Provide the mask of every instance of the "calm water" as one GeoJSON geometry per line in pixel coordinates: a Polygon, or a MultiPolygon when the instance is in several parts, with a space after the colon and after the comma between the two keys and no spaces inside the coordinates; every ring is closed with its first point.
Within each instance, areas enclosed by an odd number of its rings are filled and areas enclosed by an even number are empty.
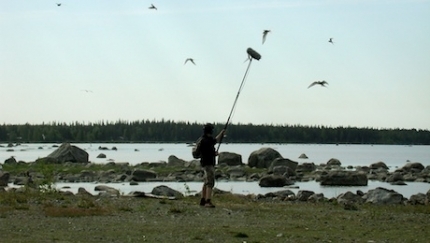
{"type": "MultiPolygon", "coordinates": [[[[252,152],[264,147],[270,147],[276,150],[284,157],[301,163],[306,162],[312,162],[316,164],[325,163],[332,158],[336,158],[340,160],[343,166],[369,165],[374,162],[383,161],[393,170],[404,165],[409,161],[414,162],[419,162],[426,166],[430,165],[430,146],[378,145],[337,145],[315,144],[221,144],[220,152],[232,152],[242,155],[243,162],[247,163],[248,157],[252,152]],[[297,158],[303,153],[307,155],[309,159],[301,159],[297,158]]],[[[187,144],[154,144],[140,143],[138,144],[72,144],[89,152],[89,161],[96,163],[106,163],[110,161],[121,162],[128,162],[133,165],[143,162],[152,162],[167,161],[170,154],[187,161],[192,160],[191,149],[187,144]],[[116,147],[118,151],[110,150],[98,150],[99,146],[109,148],[116,147]],[[107,154],[107,159],[95,158],[101,153],[107,154]]],[[[320,186],[318,182],[301,182],[294,184],[300,188],[290,188],[296,193],[300,190],[309,190],[319,193],[323,193],[327,197],[334,197],[347,191],[355,192],[359,190],[366,192],[377,187],[382,187],[395,190],[406,197],[420,192],[425,194],[430,188],[430,183],[410,183],[406,186],[395,186],[382,182],[370,181],[367,187],[332,187],[320,186]]],[[[19,160],[30,162],[50,154],[56,149],[52,144],[24,144],[13,148],[14,152],[7,152],[7,147],[0,147],[0,163],[12,156],[19,160]]],[[[260,188],[257,182],[219,182],[215,186],[220,189],[240,194],[263,194],[281,190],[286,188],[260,188]]],[[[152,188],[159,185],[165,185],[186,194],[185,183],[171,182],[145,182],[133,187],[126,183],[113,183],[107,184],[126,194],[132,191],[138,191],[151,192],[152,188]]],[[[76,192],[79,187],[84,187],[90,192],[96,194],[94,187],[99,184],[89,183],[59,183],[55,186],[60,189],[65,186],[70,187],[69,191],[76,192]]],[[[187,182],[187,186],[193,191],[197,192],[201,190],[201,183],[195,182],[187,182]]]]}
{"type": "MultiPolygon", "coordinates": [[[[393,170],[397,167],[401,167],[409,161],[414,162],[419,162],[426,166],[430,164],[430,146],[381,145],[351,145],[305,144],[222,144],[220,148],[220,152],[233,152],[242,155],[243,162],[247,163],[248,157],[252,152],[264,147],[270,147],[276,150],[284,157],[301,163],[306,162],[313,162],[317,164],[325,163],[332,158],[339,159],[343,166],[348,166],[369,165],[374,162],[383,161],[393,170]],[[297,158],[303,153],[307,155],[309,159],[301,159],[297,158]]],[[[187,144],[163,144],[137,143],[135,144],[72,144],[78,147],[85,150],[89,153],[89,161],[96,163],[105,163],[109,161],[122,162],[128,162],[133,165],[143,162],[153,162],[166,161],[170,155],[174,155],[179,158],[188,161],[192,160],[191,149],[187,144]],[[98,150],[99,146],[109,148],[116,147],[118,151],[110,150],[98,150]],[[101,152],[107,155],[107,159],[100,159],[96,158],[101,152]]],[[[5,152],[9,148],[4,147],[0,147],[0,163],[12,156],[19,160],[30,162],[42,157],[47,156],[55,150],[52,144],[23,144],[14,148],[14,152],[5,152]]]]}

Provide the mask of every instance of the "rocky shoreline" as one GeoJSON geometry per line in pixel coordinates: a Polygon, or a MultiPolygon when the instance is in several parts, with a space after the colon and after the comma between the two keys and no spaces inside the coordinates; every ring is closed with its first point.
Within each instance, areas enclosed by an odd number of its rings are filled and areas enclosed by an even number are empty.
{"type": "MultiPolygon", "coordinates": [[[[317,194],[311,191],[299,191],[296,195],[283,187],[292,185],[296,182],[317,181],[322,185],[341,186],[366,186],[369,180],[375,180],[390,183],[394,185],[405,185],[405,182],[423,182],[430,183],[430,166],[425,166],[419,162],[410,162],[392,172],[384,162],[378,162],[367,166],[343,167],[339,160],[332,158],[324,164],[315,165],[314,163],[299,163],[283,157],[276,150],[267,147],[255,151],[250,154],[247,165],[243,163],[241,155],[228,152],[224,152],[219,155],[216,171],[216,179],[226,181],[242,181],[257,182],[262,187],[280,187],[280,192],[263,195],[254,195],[254,198],[260,200],[269,199],[308,201],[322,201],[335,200],[326,198],[321,194],[317,194]]],[[[186,161],[171,155],[166,162],[159,162],[153,163],[147,162],[132,166],[128,163],[119,163],[111,162],[101,165],[97,165],[88,161],[88,154],[83,150],[75,146],[65,143],[48,156],[29,163],[22,161],[17,161],[12,157],[4,161],[4,169],[0,174],[0,187],[4,187],[11,183],[18,186],[35,185],[47,180],[47,176],[54,182],[74,183],[79,182],[120,183],[129,183],[133,185],[143,182],[155,181],[160,182],[179,182],[202,181],[203,175],[198,160],[186,161]],[[50,175],[40,170],[47,167],[53,167],[50,175]],[[21,172],[15,168],[25,168],[21,172]]],[[[413,195],[408,199],[394,191],[383,188],[378,188],[365,193],[360,191],[347,193],[338,196],[336,200],[341,202],[346,201],[356,203],[370,202],[380,204],[395,204],[404,203],[425,205],[429,203],[430,191],[413,195]]],[[[167,189],[160,192],[156,191],[150,194],[160,196],[179,197],[181,193],[167,189]]],[[[107,192],[111,195],[119,195],[118,190],[111,188],[98,189],[95,191],[107,192]]]]}

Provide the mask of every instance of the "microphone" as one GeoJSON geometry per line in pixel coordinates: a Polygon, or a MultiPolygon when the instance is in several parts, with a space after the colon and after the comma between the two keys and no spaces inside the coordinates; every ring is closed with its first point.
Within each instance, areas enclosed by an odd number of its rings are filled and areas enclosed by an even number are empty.
{"type": "Polygon", "coordinates": [[[258,60],[262,59],[261,58],[261,55],[257,52],[251,48],[248,48],[247,51],[248,55],[252,58],[258,60]]]}

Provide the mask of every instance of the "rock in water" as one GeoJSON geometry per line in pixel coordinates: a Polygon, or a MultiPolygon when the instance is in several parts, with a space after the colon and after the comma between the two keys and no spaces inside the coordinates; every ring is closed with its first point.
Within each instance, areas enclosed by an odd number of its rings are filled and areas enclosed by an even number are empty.
{"type": "Polygon", "coordinates": [[[36,161],[47,161],[55,163],[73,162],[78,163],[88,163],[89,161],[89,156],[87,152],[69,143],[63,143],[60,147],[47,156],[47,157],[39,159],[36,161]]]}

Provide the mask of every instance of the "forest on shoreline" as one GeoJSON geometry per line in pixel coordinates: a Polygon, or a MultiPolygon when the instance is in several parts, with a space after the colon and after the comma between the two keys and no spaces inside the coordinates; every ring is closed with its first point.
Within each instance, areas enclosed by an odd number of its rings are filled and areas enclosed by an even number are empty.
{"type": "MultiPolygon", "coordinates": [[[[22,124],[18,125],[8,124],[0,124],[0,142],[7,143],[51,143],[74,142],[80,143],[91,142],[136,143],[147,142],[160,143],[183,142],[190,143],[195,141],[202,133],[202,123],[192,122],[178,122],[167,120],[156,121],[143,120],[139,121],[124,121],[88,123],[60,123],[55,122],[38,124],[22,124]]],[[[265,125],[243,124],[229,124],[226,138],[222,141],[230,143],[313,143],[336,144],[381,144],[416,145],[430,145],[430,131],[418,129],[384,129],[349,127],[307,126],[299,125],[265,125]]],[[[222,129],[225,124],[215,124],[215,134],[222,129]]]]}

